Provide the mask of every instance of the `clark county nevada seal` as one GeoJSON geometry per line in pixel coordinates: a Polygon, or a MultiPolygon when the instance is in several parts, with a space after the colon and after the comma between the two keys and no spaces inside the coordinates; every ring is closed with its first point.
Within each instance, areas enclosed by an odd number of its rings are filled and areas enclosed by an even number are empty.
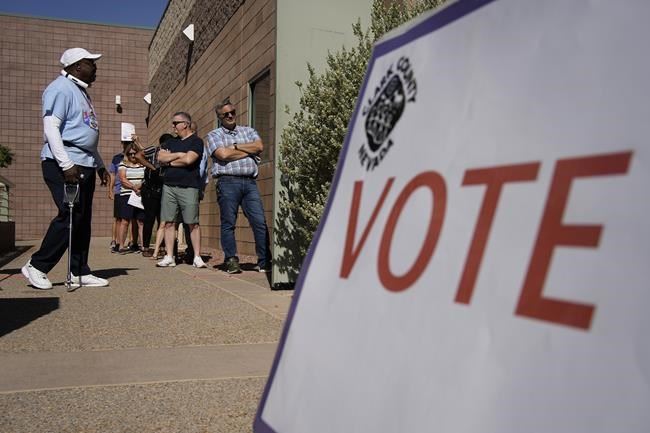
{"type": "Polygon", "coordinates": [[[374,94],[367,102],[362,111],[362,115],[366,116],[365,127],[367,142],[363,143],[359,149],[358,154],[361,165],[368,171],[374,170],[382,161],[394,143],[390,135],[405,110],[407,103],[416,102],[417,86],[410,60],[406,56],[401,56],[396,64],[391,64],[381,79],[380,83],[375,89],[374,94]]]}

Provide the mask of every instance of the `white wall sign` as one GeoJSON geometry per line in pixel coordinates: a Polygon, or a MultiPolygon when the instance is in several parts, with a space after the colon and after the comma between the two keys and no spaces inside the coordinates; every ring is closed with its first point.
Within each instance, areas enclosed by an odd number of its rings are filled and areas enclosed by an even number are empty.
{"type": "Polygon", "coordinates": [[[306,261],[254,427],[256,433],[385,432],[521,433],[540,432],[650,432],[650,210],[650,117],[649,2],[589,0],[461,0],[394,33],[376,45],[342,153],[325,215],[306,261]]]}

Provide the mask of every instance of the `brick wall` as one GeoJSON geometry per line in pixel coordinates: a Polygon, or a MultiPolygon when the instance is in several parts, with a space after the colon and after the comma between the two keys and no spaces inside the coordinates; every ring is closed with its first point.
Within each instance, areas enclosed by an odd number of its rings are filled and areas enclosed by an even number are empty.
{"type": "MultiPolygon", "coordinates": [[[[203,137],[216,126],[215,103],[228,97],[236,105],[238,124],[248,124],[248,84],[266,70],[270,71],[271,107],[275,107],[275,48],[276,0],[248,0],[235,10],[212,40],[205,42],[205,48],[193,51],[192,65],[185,83],[185,68],[170,76],[166,82],[169,95],[161,100],[150,120],[149,131],[152,140],[170,129],[170,118],[175,111],[188,111],[198,123],[199,136],[203,137]]],[[[200,222],[202,228],[203,246],[220,249],[220,226],[214,186],[212,181],[206,191],[206,196],[201,205],[200,222]]],[[[265,145],[268,149],[270,160],[262,164],[258,181],[270,231],[272,236],[273,175],[274,133],[275,115],[272,108],[270,113],[271,137],[265,145]]],[[[254,244],[251,231],[244,216],[240,214],[236,231],[239,253],[254,255],[254,244]]],[[[208,17],[223,16],[224,10],[214,10],[241,0],[221,1],[196,1],[191,16],[208,17]]],[[[166,63],[186,65],[188,52],[186,40],[184,49],[173,49],[167,54],[166,63]]],[[[199,44],[199,28],[195,22],[197,38],[195,44],[199,44]]],[[[156,96],[152,90],[152,99],[156,100],[156,96]]]]}
{"type": "Polygon", "coordinates": [[[169,2],[162,18],[149,47],[149,80],[152,80],[158,69],[164,62],[165,56],[182,31],[187,25],[183,26],[196,0],[177,0],[169,2]]]}
{"type": "Polygon", "coordinates": [[[186,15],[183,22],[182,17],[177,11],[176,4],[185,4],[188,0],[172,0],[169,4],[167,10],[152,42],[151,46],[161,48],[150,52],[150,71],[155,68],[155,72],[150,72],[150,87],[152,95],[151,113],[155,114],[161,106],[171,95],[176,86],[185,79],[187,70],[195,65],[225,26],[244,0],[195,0],[192,7],[186,15]],[[182,32],[188,24],[194,24],[195,36],[193,43],[188,40],[182,32]],[[168,20],[167,14],[175,15],[175,20],[168,20]],[[161,49],[167,47],[166,53],[161,49]]]}
{"type": "MultiPolygon", "coordinates": [[[[111,156],[121,150],[120,139],[120,122],[124,121],[136,124],[136,132],[147,142],[147,131],[145,123],[148,108],[141,98],[148,92],[147,53],[153,30],[64,21],[0,15],[0,51],[2,55],[0,67],[0,117],[4,123],[1,141],[14,151],[15,157],[12,166],[0,170],[0,174],[14,183],[11,193],[10,204],[15,222],[17,239],[33,239],[42,237],[56,211],[49,192],[42,178],[39,155],[42,147],[41,95],[45,87],[58,76],[60,69],[59,58],[65,49],[79,46],[104,55],[98,62],[97,80],[89,91],[99,118],[100,132],[100,151],[104,160],[109,164],[111,156]],[[115,95],[121,95],[122,114],[116,112],[115,95]]],[[[98,186],[95,196],[93,222],[93,236],[110,236],[112,217],[112,203],[107,199],[106,189],[98,186]]]]}

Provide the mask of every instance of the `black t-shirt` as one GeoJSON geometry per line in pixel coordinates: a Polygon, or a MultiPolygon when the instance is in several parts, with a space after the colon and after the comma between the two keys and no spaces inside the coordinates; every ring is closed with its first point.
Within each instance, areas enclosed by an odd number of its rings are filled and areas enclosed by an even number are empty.
{"type": "Polygon", "coordinates": [[[199,156],[194,163],[188,166],[179,167],[165,166],[163,180],[165,185],[172,186],[178,186],[196,188],[201,189],[200,168],[201,159],[204,149],[204,145],[202,140],[194,134],[182,140],[179,138],[170,139],[165,143],[164,147],[172,152],[186,152],[193,151],[199,156]]]}

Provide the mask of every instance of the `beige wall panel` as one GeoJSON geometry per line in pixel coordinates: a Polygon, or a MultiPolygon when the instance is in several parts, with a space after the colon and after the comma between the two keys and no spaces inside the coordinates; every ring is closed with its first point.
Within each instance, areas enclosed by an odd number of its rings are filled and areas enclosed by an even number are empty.
{"type": "MultiPolygon", "coordinates": [[[[350,47],[356,45],[357,41],[352,32],[352,24],[361,19],[362,26],[367,27],[371,9],[371,0],[332,0],[325,2],[317,0],[277,0],[277,17],[276,100],[276,143],[279,143],[283,128],[289,123],[290,116],[285,113],[284,107],[288,106],[293,113],[297,110],[300,96],[296,81],[306,83],[308,78],[307,63],[309,63],[319,72],[326,64],[327,50],[338,51],[344,45],[350,47]]],[[[275,188],[274,210],[277,211],[279,204],[280,172],[274,176],[275,188]]],[[[288,281],[289,277],[286,273],[282,273],[275,267],[273,277],[274,282],[279,283],[288,281]]],[[[274,258],[284,251],[278,245],[274,245],[274,258]]],[[[278,156],[276,151],[276,162],[278,156]]]]}

